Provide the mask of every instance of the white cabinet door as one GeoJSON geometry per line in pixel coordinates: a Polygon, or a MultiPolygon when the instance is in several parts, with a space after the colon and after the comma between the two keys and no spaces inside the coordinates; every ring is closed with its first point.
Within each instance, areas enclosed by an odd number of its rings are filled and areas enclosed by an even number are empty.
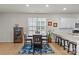
{"type": "Polygon", "coordinates": [[[74,19],[72,18],[67,18],[63,17],[65,18],[61,18],[60,23],[60,28],[74,28],[74,19]]]}

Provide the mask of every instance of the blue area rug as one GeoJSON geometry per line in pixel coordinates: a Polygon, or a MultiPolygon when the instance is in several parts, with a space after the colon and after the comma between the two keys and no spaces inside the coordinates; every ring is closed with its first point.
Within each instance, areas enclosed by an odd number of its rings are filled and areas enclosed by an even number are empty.
{"type": "MultiPolygon", "coordinates": [[[[28,55],[32,55],[33,53],[33,46],[32,48],[31,44],[24,44],[24,45],[20,52],[19,53],[19,54],[28,55]]],[[[53,54],[54,52],[51,47],[47,44],[43,44],[42,47],[42,54],[53,54]]],[[[36,49],[34,54],[39,55],[40,54],[40,50],[38,49],[36,49]]]]}

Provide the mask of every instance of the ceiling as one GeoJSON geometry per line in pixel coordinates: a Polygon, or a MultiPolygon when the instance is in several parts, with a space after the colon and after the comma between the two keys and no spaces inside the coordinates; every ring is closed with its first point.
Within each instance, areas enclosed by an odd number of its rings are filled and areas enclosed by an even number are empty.
{"type": "Polygon", "coordinates": [[[44,6],[47,4],[29,4],[29,8],[28,6],[27,8],[25,4],[0,4],[0,12],[10,12],[15,13],[13,12],[20,13],[79,13],[79,4],[49,4],[48,3],[49,7],[44,6]],[[63,10],[63,8],[67,8],[67,10],[63,10]]]}

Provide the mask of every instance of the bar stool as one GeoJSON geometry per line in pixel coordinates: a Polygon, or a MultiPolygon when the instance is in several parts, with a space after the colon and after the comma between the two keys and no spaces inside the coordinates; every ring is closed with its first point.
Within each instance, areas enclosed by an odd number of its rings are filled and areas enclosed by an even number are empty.
{"type": "Polygon", "coordinates": [[[63,48],[64,46],[64,50],[67,49],[68,49],[69,40],[63,39],[64,41],[64,45],[63,48]]]}
{"type": "Polygon", "coordinates": [[[62,39],[63,38],[59,37],[59,45],[62,46],[62,39]]]}
{"type": "Polygon", "coordinates": [[[55,43],[57,43],[57,36],[55,36],[55,43]]]}
{"type": "Polygon", "coordinates": [[[76,55],[77,50],[76,52],[77,44],[77,43],[70,41],[68,45],[68,53],[71,52],[72,52],[72,54],[76,55]],[[72,51],[70,51],[70,46],[72,49],[72,51]],[[72,44],[72,48],[71,46],[72,44]]]}
{"type": "Polygon", "coordinates": [[[64,40],[65,39],[61,38],[61,46],[64,47],[64,40]]]}
{"type": "Polygon", "coordinates": [[[61,39],[62,40],[60,36],[58,36],[58,45],[62,46],[61,45],[61,41],[62,43],[61,39]]]}
{"type": "Polygon", "coordinates": [[[57,36],[57,40],[58,46],[60,43],[60,38],[61,37],[57,36]]]}

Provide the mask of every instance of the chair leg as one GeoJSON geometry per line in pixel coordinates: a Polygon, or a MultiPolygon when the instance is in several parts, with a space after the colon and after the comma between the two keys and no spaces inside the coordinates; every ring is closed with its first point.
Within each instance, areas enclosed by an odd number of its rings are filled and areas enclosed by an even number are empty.
{"type": "Polygon", "coordinates": [[[75,56],[76,54],[76,49],[77,45],[75,45],[75,56]]]}
{"type": "Polygon", "coordinates": [[[42,49],[38,49],[40,50],[40,55],[42,55],[42,49]]]}
{"type": "Polygon", "coordinates": [[[33,56],[35,52],[34,46],[33,49],[33,56]]]}
{"type": "Polygon", "coordinates": [[[64,51],[65,49],[65,39],[64,41],[64,51]]]}
{"type": "Polygon", "coordinates": [[[68,45],[68,52],[67,50],[68,54],[70,50],[70,42],[68,45]]]}

